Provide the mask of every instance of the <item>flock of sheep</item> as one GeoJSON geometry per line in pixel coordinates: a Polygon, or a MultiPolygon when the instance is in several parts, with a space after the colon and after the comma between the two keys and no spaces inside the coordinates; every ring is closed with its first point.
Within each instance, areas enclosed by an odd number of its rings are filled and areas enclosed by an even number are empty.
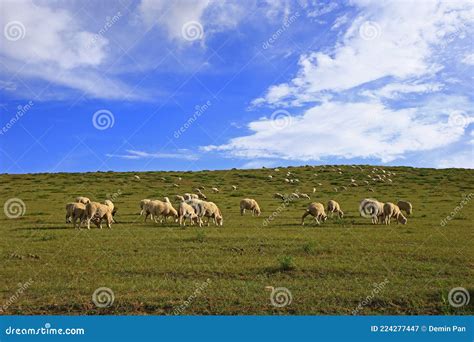
{"type": "MultiPolygon", "coordinates": [[[[164,223],[170,217],[181,226],[185,226],[188,219],[190,225],[195,224],[201,226],[205,224],[209,225],[211,220],[217,226],[223,226],[223,215],[216,203],[204,200],[205,195],[199,190],[197,194],[186,193],[182,196],[176,194],[176,198],[179,202],[178,211],[174,208],[168,197],[164,197],[163,201],[159,200],[144,199],[140,201],[140,215],[145,215],[145,223],[149,216],[155,222],[164,223]]],[[[86,223],[88,230],[92,221],[97,227],[102,229],[102,223],[104,219],[109,229],[114,221],[113,217],[116,213],[116,209],[111,201],[107,199],[104,203],[92,202],[87,197],[78,196],[75,202],[66,204],[66,223],[73,223],[74,228],[79,228],[86,223]]],[[[383,203],[373,199],[365,199],[360,202],[359,211],[361,216],[372,219],[373,224],[381,223],[390,224],[393,217],[397,223],[406,224],[408,219],[402,214],[402,210],[409,216],[412,212],[413,208],[411,203],[406,201],[400,201],[396,204],[389,202],[383,203]]],[[[328,216],[325,210],[333,216],[335,212],[341,219],[344,215],[339,203],[334,200],[329,200],[325,209],[323,204],[316,202],[309,204],[302,217],[301,222],[303,226],[307,216],[311,214],[318,225],[327,220],[328,216]]],[[[260,216],[261,212],[260,206],[255,199],[245,198],[240,201],[240,214],[244,215],[246,210],[251,211],[253,216],[260,216]]],[[[290,198],[277,193],[273,197],[280,197],[286,201],[290,198]]],[[[214,188],[214,192],[218,192],[218,188],[214,188]]]]}

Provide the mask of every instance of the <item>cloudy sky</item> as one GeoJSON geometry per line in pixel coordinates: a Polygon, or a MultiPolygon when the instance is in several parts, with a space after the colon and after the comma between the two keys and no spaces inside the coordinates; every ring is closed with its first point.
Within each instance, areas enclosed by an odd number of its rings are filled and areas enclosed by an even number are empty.
{"type": "Polygon", "coordinates": [[[297,1],[153,0],[129,1],[3,0],[0,4],[0,172],[10,173],[113,170],[192,170],[311,164],[354,164],[405,165],[425,167],[473,167],[474,127],[474,3],[470,1],[382,1],[358,0],[343,2],[301,0],[297,1]]]}

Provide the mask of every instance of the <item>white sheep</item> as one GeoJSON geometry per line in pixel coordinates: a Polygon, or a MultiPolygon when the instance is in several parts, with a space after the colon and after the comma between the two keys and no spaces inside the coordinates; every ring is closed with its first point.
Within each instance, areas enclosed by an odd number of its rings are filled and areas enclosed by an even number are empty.
{"type": "Polygon", "coordinates": [[[86,204],[90,202],[90,199],[86,197],[81,196],[77,196],[79,197],[76,197],[75,202],[79,203],[86,204]]]}
{"type": "Polygon", "coordinates": [[[214,192],[212,193],[219,193],[219,189],[217,187],[213,187],[211,190],[214,192]]]}
{"type": "Polygon", "coordinates": [[[233,191],[237,190],[238,187],[236,185],[232,185],[232,189],[233,191]]]}
{"type": "Polygon", "coordinates": [[[252,216],[256,216],[254,215],[260,216],[261,212],[261,210],[256,200],[248,198],[247,198],[240,200],[240,211],[241,215],[244,215],[246,209],[247,210],[251,210],[252,212],[252,216]]]}
{"type": "Polygon", "coordinates": [[[150,199],[144,199],[140,201],[140,207],[141,211],[140,212],[140,216],[142,216],[143,215],[145,211],[145,207],[147,203],[151,201],[150,199]]]}
{"type": "Polygon", "coordinates": [[[344,214],[340,207],[339,203],[334,200],[329,200],[327,205],[327,209],[328,213],[331,213],[331,218],[335,212],[336,212],[341,219],[344,215],[344,214]]]}
{"type": "Polygon", "coordinates": [[[359,211],[361,216],[367,218],[371,218],[372,222],[372,224],[376,224],[380,222],[383,218],[383,209],[384,203],[377,201],[379,200],[373,199],[365,199],[363,200],[362,200],[359,207],[359,211]]]}
{"type": "Polygon", "coordinates": [[[302,223],[300,224],[304,225],[304,220],[306,216],[311,215],[313,216],[317,224],[320,225],[320,220],[323,222],[327,220],[327,216],[325,213],[324,206],[320,203],[316,202],[312,202],[308,207],[302,217],[302,223]]]}
{"type": "Polygon", "coordinates": [[[90,223],[96,215],[99,219],[99,228],[102,229],[101,221],[105,218],[108,229],[110,229],[113,222],[113,217],[112,213],[114,209],[114,204],[109,200],[104,200],[104,204],[97,202],[89,202],[86,206],[86,211],[85,215],[87,224],[87,228],[90,229],[90,223]]]}
{"type": "Polygon", "coordinates": [[[384,204],[383,209],[383,215],[384,223],[388,226],[391,222],[391,218],[395,218],[397,221],[397,223],[406,224],[407,220],[401,212],[399,207],[391,202],[388,202],[384,204]]]}
{"type": "Polygon", "coordinates": [[[311,199],[309,195],[305,193],[299,193],[299,197],[301,198],[305,198],[309,200],[311,199]]]}
{"type": "Polygon", "coordinates": [[[199,215],[202,219],[202,217],[207,217],[207,224],[209,227],[209,220],[212,218],[213,221],[216,226],[222,226],[223,224],[223,218],[222,214],[220,210],[216,204],[212,202],[201,201],[199,204],[199,215]]]}
{"type": "Polygon", "coordinates": [[[178,212],[179,224],[181,226],[185,226],[186,220],[187,219],[189,219],[192,226],[193,222],[193,221],[197,221],[198,217],[193,207],[187,203],[183,201],[184,202],[181,202],[178,208],[178,212]]]}
{"type": "Polygon", "coordinates": [[[411,203],[407,201],[399,200],[397,204],[400,209],[401,210],[406,211],[404,212],[408,215],[411,215],[413,211],[413,208],[411,203]]]}

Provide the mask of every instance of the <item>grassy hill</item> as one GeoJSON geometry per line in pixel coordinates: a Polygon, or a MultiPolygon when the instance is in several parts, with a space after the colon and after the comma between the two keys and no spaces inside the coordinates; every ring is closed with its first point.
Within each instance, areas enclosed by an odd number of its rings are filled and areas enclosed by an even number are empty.
{"type": "Polygon", "coordinates": [[[346,314],[418,314],[474,314],[473,303],[456,309],[448,304],[448,292],[455,287],[465,287],[471,291],[474,265],[472,201],[474,171],[459,169],[436,170],[385,166],[385,182],[373,181],[367,176],[384,175],[380,167],[362,166],[307,166],[275,169],[186,172],[152,172],[130,173],[116,172],[0,175],[1,204],[14,197],[25,202],[26,214],[17,218],[8,218],[3,211],[0,216],[0,280],[0,300],[5,314],[346,314]],[[180,228],[176,223],[160,224],[144,221],[139,215],[139,201],[144,198],[157,198],[190,192],[201,184],[209,200],[218,204],[224,215],[224,227],[180,228]],[[74,230],[70,224],[65,224],[65,205],[79,195],[101,202],[110,197],[119,209],[112,229],[74,230]],[[413,202],[414,212],[406,225],[371,225],[370,220],[359,216],[358,207],[360,199],[372,197],[384,202],[405,199],[413,202]],[[330,198],[338,201],[345,213],[344,219],[331,218],[318,227],[307,217],[307,226],[300,226],[301,216],[310,201],[326,203],[330,198]],[[239,201],[245,197],[255,198],[261,205],[261,217],[239,216],[239,201]],[[98,287],[112,288],[115,299],[111,307],[99,308],[90,299],[98,287]],[[282,307],[271,305],[271,291],[268,287],[285,287],[291,294],[291,303],[282,307]],[[290,193],[296,190],[310,194],[311,201],[299,199],[286,204],[272,197],[275,192],[290,193]],[[284,178],[299,179],[299,183],[286,183],[284,178]],[[216,186],[222,191],[212,195],[210,188],[216,186]],[[350,186],[352,177],[359,186],[350,186]],[[238,190],[232,192],[232,185],[238,185],[238,190]],[[441,223],[450,214],[451,220],[441,223]]]}

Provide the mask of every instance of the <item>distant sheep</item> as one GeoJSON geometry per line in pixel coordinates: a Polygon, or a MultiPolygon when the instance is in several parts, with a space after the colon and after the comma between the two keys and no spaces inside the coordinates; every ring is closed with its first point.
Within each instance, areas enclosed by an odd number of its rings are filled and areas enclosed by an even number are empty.
{"type": "Polygon", "coordinates": [[[321,203],[316,202],[312,202],[308,207],[302,217],[302,223],[300,224],[304,225],[304,220],[306,216],[311,215],[313,216],[317,224],[320,225],[321,221],[323,222],[327,220],[327,216],[325,212],[324,207],[321,203]]]}
{"type": "Polygon", "coordinates": [[[238,187],[236,185],[232,185],[232,189],[233,191],[237,190],[238,187]]]}
{"type": "Polygon", "coordinates": [[[397,223],[406,224],[407,220],[401,212],[399,207],[391,202],[388,202],[384,204],[383,209],[383,213],[384,223],[388,226],[391,222],[391,218],[395,218],[397,221],[397,223]]]}
{"type": "Polygon", "coordinates": [[[216,187],[214,187],[210,189],[214,192],[212,193],[219,193],[219,189],[216,187]]]}
{"type": "Polygon", "coordinates": [[[337,213],[340,218],[341,218],[345,215],[344,214],[340,207],[339,203],[333,200],[329,200],[331,201],[328,201],[327,208],[328,213],[332,213],[331,214],[332,217],[334,213],[337,213]]]}
{"type": "Polygon", "coordinates": [[[299,197],[301,198],[305,198],[309,200],[311,199],[309,195],[305,193],[299,193],[299,197]]]}
{"type": "Polygon", "coordinates": [[[240,211],[241,215],[244,215],[246,209],[247,210],[251,210],[253,216],[255,215],[260,216],[261,212],[261,210],[256,200],[248,198],[244,199],[242,199],[240,203],[240,211]]]}
{"type": "Polygon", "coordinates": [[[273,198],[277,198],[283,200],[285,200],[285,196],[283,194],[279,193],[275,193],[273,196],[273,198]]]}
{"type": "Polygon", "coordinates": [[[402,209],[407,215],[411,215],[413,211],[413,208],[411,203],[407,201],[400,200],[397,204],[401,211],[402,209]]]}

